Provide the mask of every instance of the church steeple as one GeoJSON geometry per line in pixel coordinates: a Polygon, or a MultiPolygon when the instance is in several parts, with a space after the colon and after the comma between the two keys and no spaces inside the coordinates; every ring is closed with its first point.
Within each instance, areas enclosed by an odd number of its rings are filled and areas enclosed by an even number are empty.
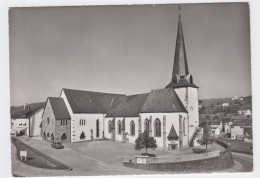
{"type": "Polygon", "coordinates": [[[179,7],[179,11],[178,28],[176,42],[175,51],[174,62],[172,75],[172,79],[174,79],[174,75],[181,76],[186,76],[190,73],[189,72],[188,66],[186,53],[184,39],[182,26],[180,10],[180,5],[179,7]]]}
{"type": "Polygon", "coordinates": [[[187,59],[185,47],[183,31],[182,27],[181,14],[181,9],[179,5],[178,27],[176,41],[175,51],[173,69],[172,74],[172,78],[170,83],[166,86],[167,88],[172,87],[170,88],[183,87],[188,87],[186,86],[194,87],[198,88],[197,87],[194,83],[193,85],[193,78],[190,74],[189,72],[187,59]]]}

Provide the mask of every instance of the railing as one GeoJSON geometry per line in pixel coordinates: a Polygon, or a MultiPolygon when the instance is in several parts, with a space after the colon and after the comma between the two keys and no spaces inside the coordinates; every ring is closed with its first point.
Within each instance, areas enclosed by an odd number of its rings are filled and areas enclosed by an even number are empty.
{"type": "MultiPolygon", "coordinates": [[[[189,161],[200,160],[210,158],[219,157],[220,155],[220,151],[218,150],[216,151],[210,152],[198,154],[186,155],[178,156],[164,157],[160,157],[150,158],[152,157],[147,158],[143,158],[143,159],[147,159],[146,164],[149,163],[147,164],[166,163],[182,162],[189,161]]],[[[126,163],[136,163],[138,164],[136,160],[137,159],[136,157],[124,156],[123,157],[123,162],[126,163]]]]}

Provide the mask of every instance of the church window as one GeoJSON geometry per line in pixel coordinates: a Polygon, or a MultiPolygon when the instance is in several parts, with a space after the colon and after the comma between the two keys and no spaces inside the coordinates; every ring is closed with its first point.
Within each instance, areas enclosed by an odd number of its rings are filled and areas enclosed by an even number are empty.
{"type": "Polygon", "coordinates": [[[161,137],[161,123],[159,119],[156,119],[154,123],[154,136],[157,137],[161,137]]]}
{"type": "Polygon", "coordinates": [[[108,127],[108,132],[111,133],[112,129],[112,122],[113,121],[109,120],[108,127]]]}
{"type": "Polygon", "coordinates": [[[121,135],[122,131],[122,125],[120,119],[118,122],[118,135],[121,135]]]}
{"type": "Polygon", "coordinates": [[[99,119],[97,119],[96,122],[96,136],[98,139],[100,135],[99,131],[100,133],[99,123],[99,119]]]}
{"type": "Polygon", "coordinates": [[[50,123],[50,118],[48,116],[47,121],[48,126],[50,123]]]}
{"type": "Polygon", "coordinates": [[[145,119],[144,124],[144,130],[148,135],[149,133],[149,120],[147,119],[145,119]]]}
{"type": "Polygon", "coordinates": [[[131,121],[130,126],[130,136],[135,136],[135,125],[134,121],[131,121]]]}

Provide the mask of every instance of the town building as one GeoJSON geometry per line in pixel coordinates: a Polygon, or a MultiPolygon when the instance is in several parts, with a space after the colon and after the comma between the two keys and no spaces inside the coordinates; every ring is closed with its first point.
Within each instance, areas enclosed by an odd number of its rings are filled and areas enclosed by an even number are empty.
{"type": "Polygon", "coordinates": [[[62,89],[59,97],[55,98],[50,97],[47,99],[43,117],[42,135],[44,140],[75,142],[100,139],[110,139],[116,141],[134,143],[136,138],[141,134],[145,132],[156,139],[157,145],[165,150],[180,149],[193,145],[194,140],[196,136],[199,122],[198,111],[198,88],[193,81],[193,77],[189,72],[184,42],[183,30],[182,29],[181,15],[179,15],[174,61],[171,82],[164,88],[156,89],[144,94],[129,95],[97,92],[69,89],[62,89]]]}
{"type": "Polygon", "coordinates": [[[228,107],[229,105],[229,103],[222,103],[222,107],[228,107]]]}
{"type": "Polygon", "coordinates": [[[44,103],[31,103],[33,104],[28,104],[21,106],[15,107],[11,107],[11,133],[15,135],[23,135],[31,137],[39,137],[41,136],[42,116],[44,108],[44,103]]]}

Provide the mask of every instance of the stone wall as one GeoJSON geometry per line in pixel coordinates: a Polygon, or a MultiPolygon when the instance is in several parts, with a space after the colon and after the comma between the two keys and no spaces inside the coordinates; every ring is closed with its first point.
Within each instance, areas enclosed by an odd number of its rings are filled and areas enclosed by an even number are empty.
{"type": "Polygon", "coordinates": [[[55,136],[55,140],[60,141],[61,141],[61,138],[64,133],[66,134],[67,138],[66,140],[62,140],[62,142],[71,142],[71,130],[70,132],[71,124],[71,120],[67,120],[67,125],[61,125],[61,121],[63,120],[56,120],[55,125],[55,133],[54,138],[55,136]]]}
{"type": "Polygon", "coordinates": [[[55,130],[55,117],[50,104],[49,99],[46,104],[46,106],[43,113],[42,120],[42,134],[41,134],[44,141],[44,133],[46,134],[46,138],[47,136],[48,132],[51,138],[51,134],[53,134],[54,136],[55,130]],[[47,119],[49,118],[50,121],[48,125],[48,123],[47,119]]]}
{"type": "Polygon", "coordinates": [[[141,169],[151,170],[160,171],[166,171],[183,172],[187,173],[196,172],[194,173],[202,172],[213,171],[226,169],[231,168],[234,164],[231,152],[229,145],[221,141],[216,142],[223,146],[227,149],[225,151],[221,152],[219,157],[205,159],[203,160],[190,161],[174,163],[166,163],[148,164],[144,165],[138,164],[124,163],[125,165],[126,166],[141,169]]]}

